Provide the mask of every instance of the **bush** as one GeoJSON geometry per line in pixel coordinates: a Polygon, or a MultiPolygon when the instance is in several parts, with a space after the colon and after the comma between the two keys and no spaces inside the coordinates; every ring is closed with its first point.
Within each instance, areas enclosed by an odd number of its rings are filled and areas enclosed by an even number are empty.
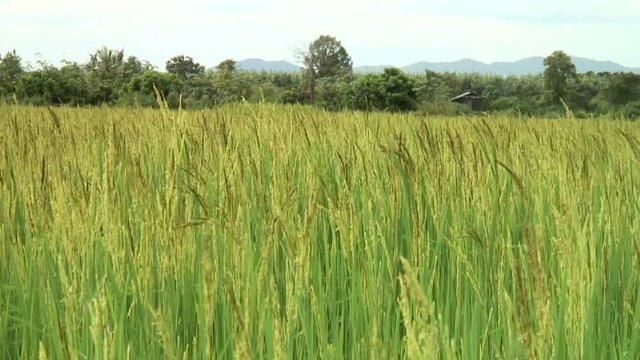
{"type": "Polygon", "coordinates": [[[620,108],[619,113],[619,114],[628,119],[634,119],[636,120],[640,119],[640,100],[635,100],[637,101],[630,102],[620,108]]]}
{"type": "Polygon", "coordinates": [[[519,109],[519,99],[516,97],[501,97],[489,103],[488,110],[503,111],[511,111],[519,109]]]}
{"type": "Polygon", "coordinates": [[[435,115],[450,116],[467,115],[473,113],[472,109],[467,106],[462,104],[445,101],[440,101],[438,102],[423,102],[419,108],[419,112],[426,115],[435,115]]]}

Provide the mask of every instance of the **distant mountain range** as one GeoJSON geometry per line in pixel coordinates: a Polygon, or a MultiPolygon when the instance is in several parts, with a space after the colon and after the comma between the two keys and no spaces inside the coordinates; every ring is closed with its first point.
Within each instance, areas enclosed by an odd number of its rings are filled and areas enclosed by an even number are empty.
{"type": "MultiPolygon", "coordinates": [[[[524,75],[544,72],[543,57],[537,57],[531,57],[512,62],[496,62],[488,64],[471,59],[463,59],[451,62],[418,62],[400,68],[407,73],[422,73],[426,70],[442,72],[475,73],[505,75],[524,75]]],[[[611,61],[600,61],[578,57],[571,57],[578,72],[582,73],[590,71],[597,72],[629,72],[640,73],[640,68],[627,67],[611,61]]],[[[237,61],[237,68],[243,70],[275,72],[294,72],[301,71],[301,67],[285,61],[268,61],[255,58],[237,61]]],[[[382,72],[385,67],[390,67],[390,65],[381,65],[377,66],[362,66],[354,67],[354,72],[361,73],[375,73],[382,72]]]]}
{"type": "MultiPolygon", "coordinates": [[[[426,70],[442,72],[479,73],[483,74],[516,75],[535,74],[544,72],[543,57],[531,57],[512,62],[496,62],[489,64],[484,63],[471,59],[464,59],[452,62],[420,62],[409,65],[402,68],[406,73],[422,73],[426,70]]],[[[591,71],[596,72],[633,72],[640,73],[640,68],[631,68],[609,61],[598,61],[590,59],[577,57],[572,57],[572,60],[576,67],[576,70],[580,73],[591,71]]],[[[382,71],[383,67],[368,67],[366,69],[369,73],[373,70],[382,71]]],[[[360,71],[357,67],[354,71],[360,71]]]]}
{"type": "Polygon", "coordinates": [[[302,70],[302,68],[298,66],[285,61],[269,61],[261,59],[256,58],[244,59],[246,60],[238,61],[236,64],[237,69],[242,70],[256,71],[277,72],[296,72],[302,70]]]}

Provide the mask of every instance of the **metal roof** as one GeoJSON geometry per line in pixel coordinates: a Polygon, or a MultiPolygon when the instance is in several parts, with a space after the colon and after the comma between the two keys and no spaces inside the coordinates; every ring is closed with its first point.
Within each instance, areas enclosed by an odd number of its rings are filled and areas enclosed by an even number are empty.
{"type": "Polygon", "coordinates": [[[450,101],[454,101],[463,98],[468,97],[472,97],[481,98],[481,96],[479,96],[475,93],[472,91],[467,91],[457,96],[450,99],[450,101]]]}

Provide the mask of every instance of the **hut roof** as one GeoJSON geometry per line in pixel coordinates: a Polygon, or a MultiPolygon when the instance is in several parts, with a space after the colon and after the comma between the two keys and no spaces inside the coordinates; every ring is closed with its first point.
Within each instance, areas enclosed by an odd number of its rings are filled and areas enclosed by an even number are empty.
{"type": "Polygon", "coordinates": [[[467,91],[463,93],[450,99],[450,101],[455,101],[464,98],[483,98],[475,93],[476,92],[471,91],[467,91]]]}

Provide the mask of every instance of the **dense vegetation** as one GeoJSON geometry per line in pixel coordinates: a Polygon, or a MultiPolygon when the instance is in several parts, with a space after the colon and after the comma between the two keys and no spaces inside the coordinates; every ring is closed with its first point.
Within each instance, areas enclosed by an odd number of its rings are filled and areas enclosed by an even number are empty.
{"type": "MultiPolygon", "coordinates": [[[[527,120],[504,116],[449,118],[367,112],[330,112],[297,105],[228,104],[205,112],[150,109],[0,107],[0,324],[0,359],[215,358],[266,359],[371,358],[637,359],[640,355],[640,132],[637,123],[618,120],[527,120]]],[[[240,76],[282,76],[273,74],[236,74],[240,76]]],[[[102,98],[113,95],[105,87],[102,98]]]]}
{"type": "Polygon", "coordinates": [[[484,96],[485,109],[490,112],[503,112],[520,115],[532,115],[554,117],[565,114],[566,106],[579,118],[607,114],[619,117],[640,118],[640,75],[629,73],[577,73],[569,57],[559,50],[544,59],[545,74],[514,77],[468,74],[426,72],[422,75],[406,74],[398,69],[390,68],[379,74],[353,74],[351,57],[338,40],[329,36],[319,36],[299,57],[305,69],[298,73],[282,73],[250,72],[237,70],[234,59],[225,60],[213,69],[207,69],[189,56],[179,55],[167,60],[164,73],[155,69],[148,63],[133,56],[125,57],[123,51],[104,48],[98,50],[83,64],[65,62],[58,67],[42,62],[36,69],[24,69],[19,54],[11,51],[0,58],[0,102],[40,105],[96,105],[157,106],[154,86],[163,94],[171,108],[203,109],[237,101],[312,104],[331,110],[361,110],[416,111],[429,114],[456,115],[469,112],[469,108],[448,102],[452,97],[469,90],[484,96]]]}

